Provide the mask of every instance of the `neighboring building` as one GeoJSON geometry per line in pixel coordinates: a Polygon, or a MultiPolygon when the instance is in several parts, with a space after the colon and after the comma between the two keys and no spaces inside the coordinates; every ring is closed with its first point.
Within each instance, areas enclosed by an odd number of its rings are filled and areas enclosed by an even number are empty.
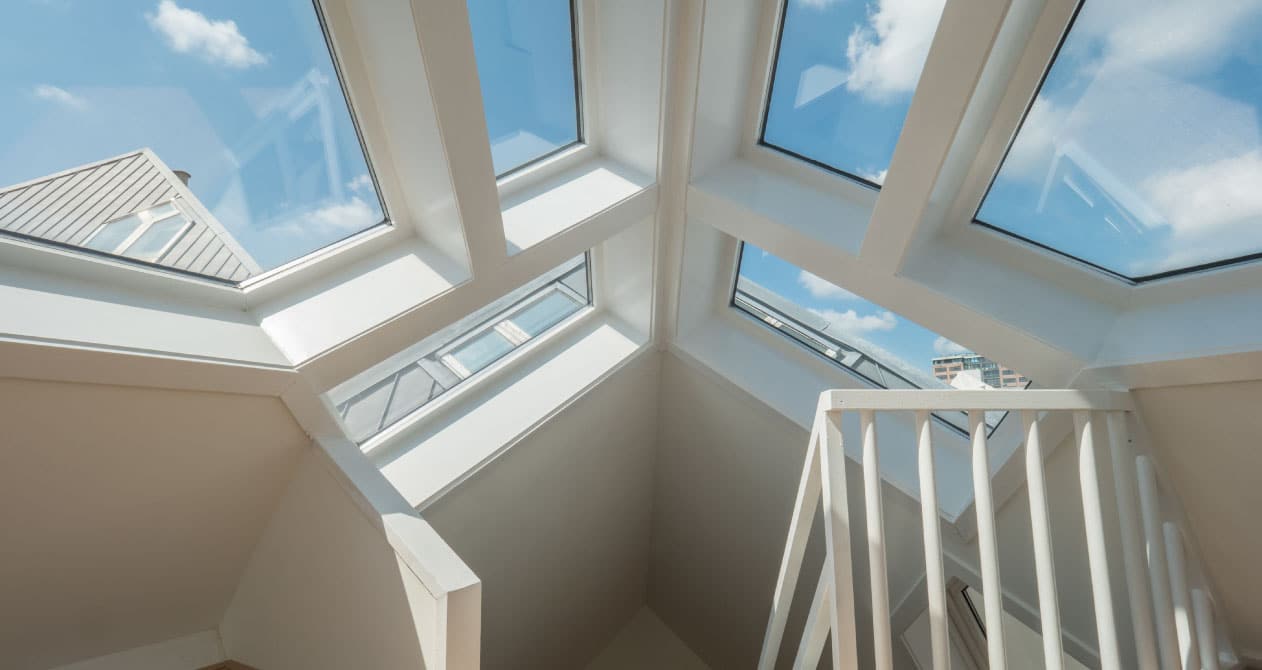
{"type": "Polygon", "coordinates": [[[10,235],[122,257],[237,283],[261,272],[260,266],[189,190],[181,177],[167,166],[148,148],[120,156],[0,189],[0,231],[10,235]]]}
{"type": "MultiPolygon", "coordinates": [[[[1024,388],[1029,380],[1018,372],[978,354],[969,352],[961,354],[934,358],[931,362],[934,376],[945,383],[954,385],[957,376],[966,373],[977,376],[981,383],[992,388],[1024,388]]],[[[976,386],[976,383],[967,385],[971,388],[976,386]]]]}

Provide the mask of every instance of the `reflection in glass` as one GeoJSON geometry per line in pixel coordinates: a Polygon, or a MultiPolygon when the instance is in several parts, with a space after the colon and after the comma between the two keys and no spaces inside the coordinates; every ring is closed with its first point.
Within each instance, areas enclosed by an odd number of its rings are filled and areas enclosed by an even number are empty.
{"type": "Polygon", "coordinates": [[[113,0],[109,2],[10,2],[0,29],[0,60],[25,66],[0,69],[0,88],[6,92],[0,123],[0,232],[70,247],[89,247],[227,281],[240,281],[290,261],[385,220],[314,4],[307,2],[257,2],[250,0],[113,0]],[[158,245],[159,237],[147,238],[137,253],[116,249],[122,231],[104,230],[89,242],[87,237],[103,223],[174,200],[181,201],[192,225],[173,245],[158,245]]]}
{"type": "Polygon", "coordinates": [[[577,81],[575,72],[576,54],[573,35],[570,0],[468,0],[469,14],[495,172],[502,175],[580,140],[577,81]]]}
{"type": "MultiPolygon", "coordinates": [[[[734,300],[734,306],[874,386],[887,389],[947,389],[1026,388],[1030,380],[1015,371],[797,267],[748,243],[743,244],[734,300]]],[[[940,413],[938,417],[962,431],[968,431],[967,417],[961,412],[940,413]]],[[[1004,418],[1005,412],[989,412],[986,423],[993,429],[1004,418]]]]}
{"type": "Polygon", "coordinates": [[[583,255],[570,260],[550,273],[536,279],[365,371],[329,392],[329,398],[336,406],[351,437],[358,442],[362,442],[437,398],[466,379],[475,376],[508,354],[554,328],[590,304],[587,257],[583,255]]]}
{"type": "Polygon", "coordinates": [[[890,0],[823,2],[816,0],[787,0],[766,113],[762,142],[876,185],[882,185],[945,1],[897,2],[890,0]]]}
{"type": "Polygon", "coordinates": [[[1128,278],[1139,279],[1262,252],[1262,199],[1256,186],[1262,176],[1262,128],[1259,124],[1262,90],[1257,85],[1257,65],[1262,59],[1262,7],[1256,3],[1203,3],[1190,0],[1094,0],[1083,4],[977,215],[981,222],[1128,278]]]}

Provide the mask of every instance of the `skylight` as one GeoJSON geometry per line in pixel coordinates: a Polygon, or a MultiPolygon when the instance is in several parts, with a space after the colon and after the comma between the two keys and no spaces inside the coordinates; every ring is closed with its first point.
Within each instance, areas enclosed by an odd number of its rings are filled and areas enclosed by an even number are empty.
{"type": "MultiPolygon", "coordinates": [[[[890,389],[945,389],[1026,388],[1030,382],[1025,376],[791,264],[746,242],[742,247],[733,305],[766,325],[873,386],[890,389]]],[[[962,431],[968,431],[967,417],[962,413],[944,413],[939,418],[962,431]]],[[[993,430],[1006,413],[988,413],[987,423],[993,430]]]]}
{"type": "Polygon", "coordinates": [[[364,372],[332,390],[329,394],[353,439],[361,443],[470,378],[474,377],[510,353],[541,336],[579,312],[591,301],[586,255],[571,260],[552,272],[531,282],[364,372]]]}
{"type": "Polygon", "coordinates": [[[1262,7],[1254,3],[1206,3],[1182,0],[1145,3],[1093,0],[1082,5],[976,217],[977,222],[1082,261],[1123,278],[1140,281],[1257,257],[1262,249],[1262,131],[1258,120],[1262,92],[1255,83],[1262,45],[1256,38],[1262,26],[1262,7]]]}
{"type": "Polygon", "coordinates": [[[913,2],[898,0],[847,1],[786,0],[761,141],[769,146],[878,187],[882,184],[944,5],[944,0],[913,2]]]}
{"type": "Polygon", "coordinates": [[[581,141],[577,65],[578,57],[573,31],[573,14],[570,0],[467,0],[494,168],[498,177],[581,141]]]}
{"type": "Polygon", "coordinates": [[[119,0],[106,3],[22,2],[9,7],[0,29],[0,60],[21,65],[0,72],[5,101],[0,114],[0,232],[30,240],[110,254],[229,281],[239,281],[272,269],[383,221],[385,217],[314,5],[301,2],[276,3],[245,0],[119,0]],[[162,206],[178,208],[181,219],[139,221],[162,206]]]}

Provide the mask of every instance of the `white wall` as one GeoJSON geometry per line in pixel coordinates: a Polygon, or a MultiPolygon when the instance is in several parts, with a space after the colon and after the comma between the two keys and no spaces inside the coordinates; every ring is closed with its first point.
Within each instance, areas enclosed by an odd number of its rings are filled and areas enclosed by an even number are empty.
{"type": "Polygon", "coordinates": [[[343,670],[347,668],[412,668],[435,667],[431,659],[435,648],[436,602],[362,510],[338,482],[319,453],[309,450],[259,541],[219,628],[227,657],[261,669],[300,668],[311,670],[343,670]]]}
{"type": "Polygon", "coordinates": [[[652,498],[659,355],[650,352],[622,369],[550,419],[479,472],[426,509],[422,514],[483,582],[482,667],[487,670],[526,668],[581,668],[599,652],[643,604],[645,597],[652,498]]]}
{"type": "Polygon", "coordinates": [[[7,670],[44,669],[214,629],[218,625],[252,549],[309,442],[278,398],[75,383],[55,383],[0,378],[0,647],[0,666],[7,670]]]}
{"type": "Polygon", "coordinates": [[[201,668],[225,660],[217,630],[207,630],[199,633],[58,667],[53,670],[179,670],[201,668]]]}
{"type": "Polygon", "coordinates": [[[642,607],[600,654],[586,666],[586,670],[643,670],[652,669],[675,670],[711,670],[706,664],[647,607],[642,607]]]}
{"type": "Polygon", "coordinates": [[[1262,470],[1262,381],[1137,390],[1134,396],[1144,415],[1156,457],[1171,480],[1167,484],[1178,496],[1186,512],[1207,573],[1221,601],[1216,604],[1218,622],[1224,623],[1241,655],[1262,666],[1262,560],[1262,525],[1258,518],[1262,505],[1262,488],[1257,484],[1262,470]]]}

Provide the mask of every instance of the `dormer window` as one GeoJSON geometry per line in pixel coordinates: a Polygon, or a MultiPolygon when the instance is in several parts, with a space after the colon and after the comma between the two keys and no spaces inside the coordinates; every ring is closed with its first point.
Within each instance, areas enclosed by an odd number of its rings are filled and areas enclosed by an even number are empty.
{"type": "Polygon", "coordinates": [[[103,252],[126,256],[149,262],[159,262],[192,224],[173,202],[166,203],[102,224],[93,235],[85,241],[84,246],[103,252]]]}

